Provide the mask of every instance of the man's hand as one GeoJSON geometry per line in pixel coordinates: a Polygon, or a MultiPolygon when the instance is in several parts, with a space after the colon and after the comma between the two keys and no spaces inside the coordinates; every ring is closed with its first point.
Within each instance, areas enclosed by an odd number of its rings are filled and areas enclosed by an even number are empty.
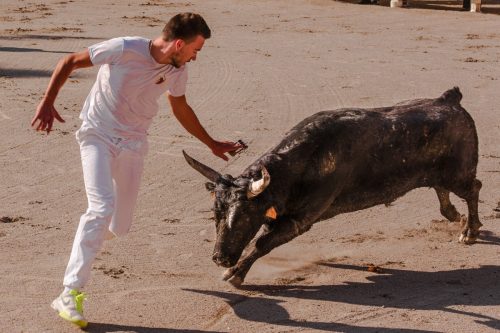
{"type": "Polygon", "coordinates": [[[213,154],[227,161],[229,160],[225,153],[230,153],[238,151],[236,150],[247,148],[247,146],[241,141],[237,142],[221,141],[214,140],[205,130],[199,121],[196,115],[192,109],[187,103],[185,96],[177,96],[167,95],[169,101],[171,105],[173,113],[182,126],[191,134],[205,144],[212,150],[213,154]]]}
{"type": "Polygon", "coordinates": [[[224,154],[234,152],[240,149],[246,148],[247,147],[243,144],[239,142],[233,142],[223,141],[225,142],[218,141],[214,141],[214,145],[210,147],[213,153],[213,154],[221,158],[226,161],[228,161],[228,157],[224,154]]]}
{"type": "Polygon", "coordinates": [[[34,127],[38,119],[40,121],[36,127],[36,131],[46,131],[48,135],[52,129],[54,118],[60,122],[64,123],[65,121],[59,114],[53,105],[49,104],[44,101],[42,101],[37,108],[36,113],[34,117],[31,122],[31,126],[34,127]]]}
{"type": "Polygon", "coordinates": [[[36,127],[36,131],[45,131],[49,134],[53,125],[54,118],[61,122],[65,122],[54,107],[54,102],[59,91],[74,69],[91,67],[94,64],[92,64],[88,50],[86,50],[81,52],[73,53],[61,59],[58,63],[53,73],[45,94],[41,102],[37,108],[35,115],[31,122],[31,126],[34,127],[38,119],[40,121],[36,127]]]}

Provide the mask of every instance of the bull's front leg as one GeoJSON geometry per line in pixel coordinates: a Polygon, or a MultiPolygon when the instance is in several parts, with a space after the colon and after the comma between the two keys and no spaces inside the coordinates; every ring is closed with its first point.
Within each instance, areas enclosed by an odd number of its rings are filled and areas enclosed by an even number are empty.
{"type": "Polygon", "coordinates": [[[247,273],[255,261],[261,257],[267,254],[277,247],[288,242],[294,238],[310,229],[313,223],[295,220],[290,218],[283,217],[273,222],[274,224],[270,229],[259,236],[256,240],[251,243],[249,248],[245,255],[240,259],[236,265],[226,270],[222,278],[226,280],[234,286],[239,287],[243,282],[247,273]]]}

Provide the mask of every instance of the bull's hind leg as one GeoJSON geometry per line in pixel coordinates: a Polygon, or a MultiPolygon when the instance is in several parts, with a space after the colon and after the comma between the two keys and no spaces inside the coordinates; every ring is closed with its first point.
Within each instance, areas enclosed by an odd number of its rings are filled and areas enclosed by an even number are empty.
{"type": "Polygon", "coordinates": [[[479,180],[475,179],[471,182],[473,184],[467,187],[469,188],[456,190],[452,191],[460,197],[466,200],[468,208],[468,219],[463,218],[461,224],[462,222],[462,228],[460,237],[459,241],[466,244],[471,244],[475,242],[479,234],[479,230],[482,225],[479,220],[478,214],[478,210],[479,192],[482,186],[482,184],[479,180]]]}
{"type": "Polygon", "coordinates": [[[437,194],[440,204],[440,211],[442,215],[450,221],[453,222],[458,222],[461,220],[461,216],[458,212],[455,207],[451,202],[449,197],[450,191],[446,190],[443,188],[439,187],[435,187],[435,190],[437,194]]]}

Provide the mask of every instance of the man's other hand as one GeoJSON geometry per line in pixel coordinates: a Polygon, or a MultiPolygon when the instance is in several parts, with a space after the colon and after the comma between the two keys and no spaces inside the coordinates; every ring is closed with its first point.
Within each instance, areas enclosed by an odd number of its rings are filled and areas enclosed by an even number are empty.
{"type": "Polygon", "coordinates": [[[31,122],[31,126],[33,127],[36,125],[36,130],[39,131],[46,131],[48,135],[52,129],[54,118],[60,122],[64,123],[65,121],[59,114],[53,105],[50,105],[42,101],[37,108],[36,113],[34,117],[31,122]],[[36,124],[37,120],[39,121],[38,126],[36,124]]]}

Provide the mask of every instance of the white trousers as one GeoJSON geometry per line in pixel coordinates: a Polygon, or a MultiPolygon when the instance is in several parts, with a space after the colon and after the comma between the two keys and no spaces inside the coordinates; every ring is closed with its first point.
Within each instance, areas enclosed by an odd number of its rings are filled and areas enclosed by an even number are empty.
{"type": "Polygon", "coordinates": [[[82,289],[89,279],[93,263],[105,239],[125,235],[129,230],[131,226],[142,174],[144,157],[147,152],[147,140],[126,140],[109,138],[92,134],[77,133],[77,138],[79,142],[85,187],[88,201],[88,210],[81,216],[64,278],[63,285],[71,289],[82,289]]]}

